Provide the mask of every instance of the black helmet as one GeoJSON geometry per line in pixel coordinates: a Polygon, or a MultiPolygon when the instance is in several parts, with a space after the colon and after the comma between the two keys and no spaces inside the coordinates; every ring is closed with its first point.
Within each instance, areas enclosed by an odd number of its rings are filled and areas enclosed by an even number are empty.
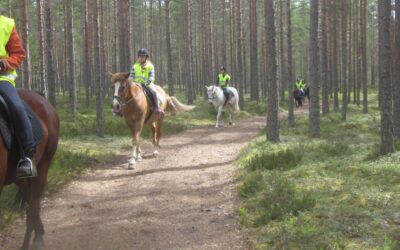
{"type": "Polygon", "coordinates": [[[137,55],[138,56],[144,55],[145,56],[148,58],[149,57],[149,53],[148,49],[144,48],[142,48],[138,50],[137,55]]]}
{"type": "Polygon", "coordinates": [[[225,66],[221,66],[220,69],[221,70],[226,71],[226,70],[225,66]]]}

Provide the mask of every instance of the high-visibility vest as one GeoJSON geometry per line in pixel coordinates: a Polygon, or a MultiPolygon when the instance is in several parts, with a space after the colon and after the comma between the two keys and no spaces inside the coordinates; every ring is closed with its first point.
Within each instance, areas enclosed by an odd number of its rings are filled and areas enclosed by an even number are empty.
{"type": "Polygon", "coordinates": [[[137,83],[149,85],[150,84],[154,81],[154,77],[152,77],[151,78],[150,73],[153,69],[154,71],[154,67],[152,63],[148,61],[142,68],[142,65],[139,63],[135,63],[132,68],[133,75],[134,73],[133,81],[137,83]]]}
{"type": "Polygon", "coordinates": [[[300,81],[296,82],[296,88],[299,89],[303,89],[305,86],[303,82],[304,81],[300,81]]]}
{"type": "Polygon", "coordinates": [[[224,74],[220,74],[218,75],[219,81],[219,86],[224,88],[228,87],[228,81],[231,79],[229,75],[228,74],[222,75],[224,74]]]}
{"type": "MultiPolygon", "coordinates": [[[[8,52],[6,51],[6,47],[9,40],[12,32],[15,26],[15,21],[2,15],[0,15],[0,59],[8,58],[8,52]]],[[[0,81],[5,81],[3,80],[10,82],[14,87],[15,85],[15,80],[17,77],[17,73],[14,69],[10,71],[0,73],[0,81]]]]}

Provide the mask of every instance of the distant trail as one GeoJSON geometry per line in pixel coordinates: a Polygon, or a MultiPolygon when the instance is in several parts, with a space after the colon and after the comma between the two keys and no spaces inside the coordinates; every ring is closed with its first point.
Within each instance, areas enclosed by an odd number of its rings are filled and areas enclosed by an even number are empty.
{"type": "MultiPolygon", "coordinates": [[[[238,224],[236,209],[236,169],[235,162],[241,149],[251,141],[265,124],[266,117],[257,117],[239,121],[235,126],[216,129],[212,126],[189,130],[164,138],[161,142],[161,154],[156,158],[147,158],[137,164],[136,170],[127,170],[128,151],[115,159],[98,165],[95,169],[90,169],[77,180],[69,184],[61,191],[43,203],[42,216],[46,231],[45,238],[46,249],[108,249],[247,249],[245,238],[238,224]]],[[[17,249],[22,241],[25,225],[21,219],[0,233],[0,249],[17,249]]],[[[150,143],[145,143],[143,148],[145,153],[151,151],[150,143]]],[[[297,109],[295,113],[304,113],[306,109],[297,109]]]]}

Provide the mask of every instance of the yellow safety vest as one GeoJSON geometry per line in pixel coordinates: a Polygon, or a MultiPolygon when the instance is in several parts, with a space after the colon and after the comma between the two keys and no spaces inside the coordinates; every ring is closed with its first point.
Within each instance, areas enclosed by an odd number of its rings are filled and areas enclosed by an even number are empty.
{"type": "Polygon", "coordinates": [[[134,75],[133,81],[137,83],[149,85],[154,82],[154,77],[150,77],[150,72],[155,69],[152,63],[148,61],[144,66],[144,67],[139,63],[135,63],[132,68],[134,75]]]}
{"type": "Polygon", "coordinates": [[[230,80],[231,79],[229,75],[228,74],[222,75],[224,74],[220,74],[218,75],[219,81],[219,86],[224,88],[228,87],[228,80],[230,80]]]}
{"type": "MultiPolygon", "coordinates": [[[[12,32],[15,26],[15,21],[2,15],[0,15],[0,59],[7,58],[9,56],[7,50],[6,52],[6,47],[9,40],[12,32]]],[[[11,70],[11,71],[0,73],[0,81],[5,81],[3,80],[10,82],[14,87],[15,85],[15,80],[17,77],[17,73],[15,70],[11,70]]]]}

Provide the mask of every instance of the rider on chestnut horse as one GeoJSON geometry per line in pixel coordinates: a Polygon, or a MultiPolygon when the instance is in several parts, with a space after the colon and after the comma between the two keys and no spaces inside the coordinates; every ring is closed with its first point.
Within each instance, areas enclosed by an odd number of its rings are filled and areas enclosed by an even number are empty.
{"type": "Polygon", "coordinates": [[[156,109],[156,113],[160,116],[164,115],[164,110],[160,106],[160,105],[154,83],[155,79],[155,73],[153,64],[149,61],[149,51],[145,48],[140,48],[137,54],[138,59],[136,63],[132,67],[129,77],[133,80],[133,82],[141,84],[143,88],[151,91],[156,109]]]}
{"type": "Polygon", "coordinates": [[[32,128],[26,111],[22,102],[15,88],[15,80],[17,77],[16,69],[20,66],[25,57],[25,52],[15,26],[15,21],[5,16],[0,13],[0,93],[7,104],[10,112],[10,119],[16,133],[17,138],[21,148],[21,158],[17,166],[16,178],[28,178],[37,176],[37,172],[35,164],[33,162],[33,156],[35,152],[35,142],[33,136],[32,128]]]}

